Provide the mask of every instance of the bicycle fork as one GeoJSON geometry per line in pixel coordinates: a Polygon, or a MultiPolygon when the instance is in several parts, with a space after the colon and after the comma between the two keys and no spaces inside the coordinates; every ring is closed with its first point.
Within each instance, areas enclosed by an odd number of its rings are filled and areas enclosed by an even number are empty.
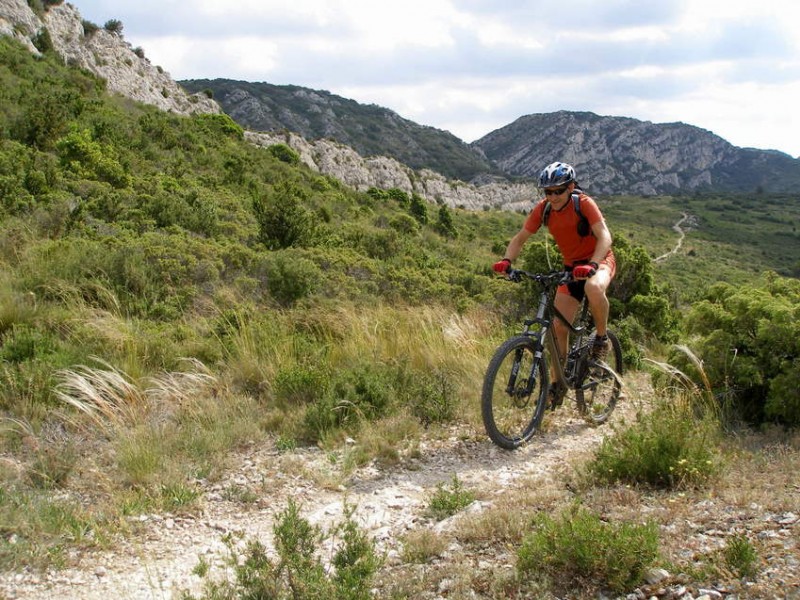
{"type": "MultiPolygon", "coordinates": [[[[517,399],[527,398],[532,394],[536,381],[536,376],[538,364],[542,359],[542,345],[538,334],[530,334],[530,337],[535,338],[533,359],[528,367],[531,372],[521,374],[525,378],[523,381],[524,385],[518,387],[518,379],[519,379],[526,348],[522,347],[516,349],[513,362],[505,391],[508,396],[517,399]]],[[[525,334],[529,334],[528,328],[534,321],[526,321],[526,327],[525,334]]]]}

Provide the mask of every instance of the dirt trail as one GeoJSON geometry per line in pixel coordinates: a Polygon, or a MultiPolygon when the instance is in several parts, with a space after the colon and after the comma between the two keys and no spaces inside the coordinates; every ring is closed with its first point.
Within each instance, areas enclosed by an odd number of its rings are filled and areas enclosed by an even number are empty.
{"type": "MultiPolygon", "coordinates": [[[[242,531],[270,547],[275,516],[286,506],[290,497],[299,504],[303,517],[325,528],[341,521],[345,505],[356,506],[355,517],[375,540],[380,551],[398,555],[399,537],[419,524],[431,525],[422,516],[437,485],[450,483],[456,474],[465,487],[480,493],[484,500],[474,503],[467,511],[480,511],[491,505],[493,497],[519,485],[553,479],[569,467],[571,459],[596,447],[612,428],[587,426],[568,402],[546,418],[546,432],[522,449],[510,453],[493,446],[480,431],[466,437],[456,430],[448,440],[422,441],[420,458],[408,467],[383,470],[367,465],[339,486],[324,483],[331,468],[330,455],[314,447],[281,454],[270,444],[243,452],[238,467],[226,480],[205,488],[199,516],[145,515],[135,518],[141,531],[132,539],[119,542],[112,551],[91,551],[75,557],[75,566],[64,570],[38,574],[25,572],[0,576],[0,597],[62,600],[157,599],[177,598],[181,589],[199,594],[203,581],[191,572],[201,557],[213,566],[211,576],[218,572],[226,552],[222,539],[224,533],[242,531]],[[255,489],[259,496],[254,502],[243,503],[231,497],[230,489],[255,489]]],[[[626,400],[611,417],[613,421],[634,410],[633,403],[626,400]]],[[[634,388],[647,385],[640,380],[627,382],[629,398],[642,397],[634,388]]],[[[458,516],[448,522],[451,527],[458,516]]]]}
{"type": "Polygon", "coordinates": [[[670,251],[654,259],[654,262],[660,262],[676,254],[681,248],[687,232],[681,226],[691,217],[686,213],[682,213],[682,217],[671,227],[679,236],[677,243],[670,251]]]}

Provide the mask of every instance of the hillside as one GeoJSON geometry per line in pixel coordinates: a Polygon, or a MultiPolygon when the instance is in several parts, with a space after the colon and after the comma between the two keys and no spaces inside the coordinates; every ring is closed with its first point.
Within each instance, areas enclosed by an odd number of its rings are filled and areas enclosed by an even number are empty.
{"type": "Polygon", "coordinates": [[[122,36],[122,23],[117,23],[117,29],[108,29],[82,19],[77,8],[69,3],[58,1],[45,3],[21,0],[3,0],[0,4],[0,35],[13,37],[36,54],[53,49],[67,64],[84,69],[103,79],[111,92],[179,114],[220,113],[220,107],[204,95],[190,95],[159,66],[152,65],[141,48],[134,48],[122,36]]]}
{"type": "MultiPolygon", "coordinates": [[[[321,145],[286,144],[290,136],[247,133],[226,114],[167,111],[116,92],[93,71],[71,65],[48,39],[49,29],[0,36],[0,596],[11,598],[343,598],[588,598],[627,596],[675,600],[791,597],[798,588],[797,540],[800,493],[796,480],[800,391],[800,281],[753,271],[786,264],[779,247],[797,240],[797,210],[783,210],[779,197],[753,208],[743,197],[602,198],[614,230],[618,273],[611,291],[612,325],[623,341],[625,394],[607,427],[589,427],[575,409],[572,397],[546,416],[533,442],[516,453],[502,452],[486,438],[481,408],[482,382],[489,358],[535,306],[533,290],[496,276],[490,268],[521,224],[522,214],[485,207],[472,211],[392,186],[355,187],[305,162],[321,145]],[[646,366],[669,359],[687,373],[685,388],[646,366]],[[733,418],[738,401],[763,419],[755,432],[733,418]],[[675,342],[696,348],[703,373],[672,347],[675,342]],[[698,229],[678,237],[683,211],[698,229]],[[679,246],[681,250],[658,264],[651,259],[679,246]],[[741,255],[752,244],[757,261],[741,255]]],[[[528,244],[519,265],[544,272],[560,261],[542,234],[528,244]]],[[[509,404],[525,419],[533,401],[515,395],[509,404]]],[[[33,1],[37,27],[50,22],[42,3],[33,1]]],[[[110,38],[104,65],[125,49],[110,38]]],[[[355,156],[332,143],[324,158],[355,156]]]]}
{"type": "Polygon", "coordinates": [[[374,105],[366,105],[323,91],[288,85],[284,86],[222,79],[204,80],[186,80],[178,82],[191,92],[198,93],[208,89],[227,114],[246,129],[259,132],[278,132],[285,130],[296,133],[310,141],[328,138],[351,147],[364,157],[379,155],[389,156],[414,169],[428,168],[451,178],[467,181],[480,174],[492,171],[492,166],[477,152],[449,132],[419,125],[398,115],[389,109],[374,105]]]}

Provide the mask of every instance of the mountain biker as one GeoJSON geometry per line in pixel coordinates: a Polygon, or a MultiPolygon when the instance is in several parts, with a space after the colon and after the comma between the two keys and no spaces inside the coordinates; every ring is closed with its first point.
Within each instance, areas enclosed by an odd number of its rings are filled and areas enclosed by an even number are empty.
{"type": "MultiPolygon", "coordinates": [[[[574,280],[568,284],[559,286],[555,299],[555,307],[572,323],[584,295],[587,299],[596,328],[596,335],[591,353],[596,360],[604,360],[608,352],[607,328],[609,308],[606,292],[615,273],[616,263],[612,248],[612,238],[601,212],[593,199],[580,190],[573,166],[562,162],[555,162],[544,168],[539,177],[539,187],[544,190],[545,197],[535,205],[520,230],[511,240],[504,254],[504,258],[493,265],[493,270],[504,274],[511,268],[511,264],[520,254],[523,246],[530,236],[540,230],[548,203],[547,226],[562,255],[566,269],[571,270],[574,280]],[[590,235],[582,235],[579,230],[581,215],[589,222],[590,235]],[[578,195],[580,214],[576,212],[572,196],[575,191],[578,195]]],[[[569,329],[557,318],[553,323],[562,362],[566,357],[569,329]]]]}

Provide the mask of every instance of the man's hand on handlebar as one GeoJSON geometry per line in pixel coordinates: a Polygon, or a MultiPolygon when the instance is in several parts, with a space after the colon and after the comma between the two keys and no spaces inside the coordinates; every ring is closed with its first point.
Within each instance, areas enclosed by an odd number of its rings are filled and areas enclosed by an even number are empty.
{"type": "Polygon", "coordinates": [[[494,263],[493,267],[492,267],[495,272],[502,274],[508,273],[511,269],[511,260],[507,258],[503,258],[501,261],[494,263]]]}

